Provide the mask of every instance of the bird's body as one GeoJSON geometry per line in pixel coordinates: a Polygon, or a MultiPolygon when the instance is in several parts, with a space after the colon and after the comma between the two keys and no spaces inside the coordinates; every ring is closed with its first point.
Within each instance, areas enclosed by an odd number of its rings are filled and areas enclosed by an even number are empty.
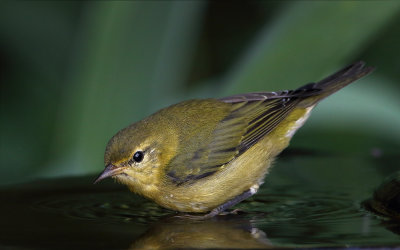
{"type": "Polygon", "coordinates": [[[212,216],[227,208],[256,193],[276,156],[285,148],[296,131],[307,119],[311,111],[320,100],[370,72],[373,68],[365,68],[363,63],[359,62],[349,66],[322,81],[306,85],[293,91],[254,93],[239,95],[218,99],[191,100],[179,103],[163,109],[139,122],[133,124],[117,133],[108,144],[105,155],[106,169],[97,181],[109,176],[128,186],[130,190],[153,200],[163,207],[182,212],[204,212],[213,211],[212,216]]]}

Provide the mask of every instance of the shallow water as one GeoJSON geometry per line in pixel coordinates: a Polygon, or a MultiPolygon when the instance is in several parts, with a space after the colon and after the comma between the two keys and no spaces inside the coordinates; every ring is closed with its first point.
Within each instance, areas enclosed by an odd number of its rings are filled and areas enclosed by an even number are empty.
{"type": "Polygon", "coordinates": [[[364,208],[361,202],[373,196],[373,192],[387,175],[398,170],[399,157],[391,155],[375,158],[371,156],[304,155],[286,154],[278,162],[257,195],[236,206],[241,213],[221,216],[205,221],[190,221],[174,217],[174,212],[161,208],[153,203],[128,192],[126,188],[108,180],[96,185],[92,185],[95,176],[44,180],[30,183],[4,187],[0,191],[1,207],[0,248],[52,248],[64,249],[77,248],[138,249],[149,248],[196,248],[207,247],[240,248],[303,247],[400,246],[399,219],[378,216],[364,208]]]}

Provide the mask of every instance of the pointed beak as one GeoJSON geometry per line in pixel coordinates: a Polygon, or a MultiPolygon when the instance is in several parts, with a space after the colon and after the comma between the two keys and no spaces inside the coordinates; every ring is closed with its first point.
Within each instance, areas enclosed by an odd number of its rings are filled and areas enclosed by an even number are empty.
{"type": "Polygon", "coordinates": [[[123,170],[123,168],[115,166],[111,164],[108,164],[105,169],[96,179],[93,184],[95,184],[108,177],[111,177],[116,175],[122,172],[123,170]]]}

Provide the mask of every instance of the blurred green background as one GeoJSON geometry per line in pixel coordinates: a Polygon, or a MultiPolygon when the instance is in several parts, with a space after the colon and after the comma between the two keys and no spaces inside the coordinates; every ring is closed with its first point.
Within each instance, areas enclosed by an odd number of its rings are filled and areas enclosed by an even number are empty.
{"type": "Polygon", "coordinates": [[[319,1],[311,2],[289,1],[242,1],[238,3],[202,1],[133,1],[113,2],[43,1],[1,1],[0,9],[1,150],[0,184],[5,184],[46,177],[100,173],[103,168],[103,154],[107,141],[120,129],[170,104],[194,97],[221,97],[235,93],[292,89],[309,82],[316,81],[353,62],[363,60],[377,68],[373,74],[347,87],[320,104],[306,124],[292,140],[292,148],[298,148],[371,157],[387,154],[400,154],[400,1],[319,1]]]}

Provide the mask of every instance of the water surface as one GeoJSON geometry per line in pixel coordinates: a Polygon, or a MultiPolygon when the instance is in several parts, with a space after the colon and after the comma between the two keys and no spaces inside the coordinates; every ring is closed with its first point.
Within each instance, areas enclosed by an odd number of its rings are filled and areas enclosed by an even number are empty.
{"type": "Polygon", "coordinates": [[[192,221],[175,218],[176,213],[162,208],[147,200],[130,193],[126,188],[109,180],[92,186],[95,176],[44,180],[5,187],[0,189],[1,207],[0,248],[47,249],[95,248],[124,249],[163,248],[202,248],[206,247],[239,248],[296,247],[346,247],[350,246],[363,247],[400,246],[399,220],[375,214],[362,205],[364,201],[372,197],[374,191],[390,173],[394,173],[398,168],[399,157],[394,155],[376,157],[370,156],[354,156],[289,154],[282,156],[266,179],[265,183],[257,195],[235,206],[241,210],[238,214],[224,215],[205,221],[192,221]]]}

